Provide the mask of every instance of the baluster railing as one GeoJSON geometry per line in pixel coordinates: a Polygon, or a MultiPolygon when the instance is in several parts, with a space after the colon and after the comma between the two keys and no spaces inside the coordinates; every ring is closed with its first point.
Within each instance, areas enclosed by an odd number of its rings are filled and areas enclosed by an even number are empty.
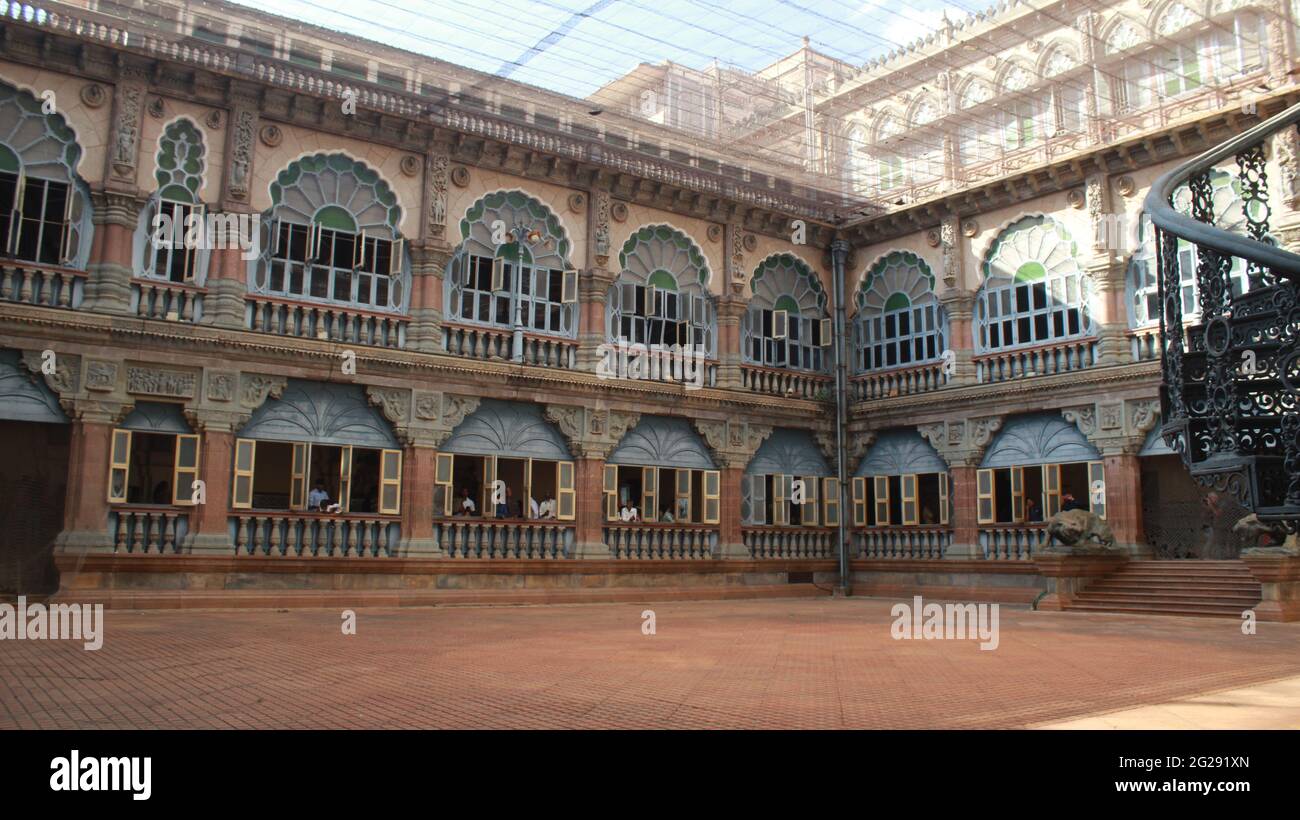
{"type": "Polygon", "coordinates": [[[246,297],[245,322],[246,329],[284,336],[394,349],[404,348],[408,321],[404,316],[378,313],[351,308],[288,302],[250,294],[246,297]]]}
{"type": "Polygon", "coordinates": [[[134,554],[175,554],[180,552],[189,530],[190,512],[184,509],[152,507],[142,507],[133,505],[111,507],[109,518],[108,534],[115,552],[128,552],[134,554]]]}
{"type": "Polygon", "coordinates": [[[503,520],[465,517],[439,520],[434,522],[435,533],[441,549],[448,558],[459,559],[538,560],[561,560],[571,555],[575,525],[571,523],[546,520],[503,520]]]}
{"type": "Polygon", "coordinates": [[[718,532],[716,528],[707,526],[668,524],[635,524],[607,523],[603,530],[604,543],[608,547],[612,558],[624,559],[669,560],[679,559],[700,560],[713,558],[717,542],[718,532]]]}
{"type": "Polygon", "coordinates": [[[753,559],[822,559],[835,557],[837,530],[833,528],[817,527],[747,526],[742,528],[742,541],[753,559]]]}
{"type": "Polygon", "coordinates": [[[85,273],[67,268],[52,267],[17,261],[7,260],[0,263],[0,300],[47,307],[76,309],[80,306],[84,289],[85,273]]]}
{"type": "Polygon", "coordinates": [[[951,543],[952,529],[941,527],[900,526],[896,527],[875,527],[854,530],[853,540],[857,557],[864,559],[942,559],[951,543]]]}
{"type": "Polygon", "coordinates": [[[1005,525],[1007,526],[981,527],[979,531],[979,542],[984,558],[991,560],[1028,560],[1038,551],[1047,545],[1050,537],[1044,525],[1005,525]]]}
{"type": "Polygon", "coordinates": [[[400,524],[395,518],[370,515],[310,513],[252,512],[232,517],[236,553],[242,555],[295,558],[300,557],[367,558],[396,556],[400,537],[400,524]]]}
{"type": "Polygon", "coordinates": [[[981,383],[992,383],[1076,371],[1093,367],[1096,362],[1098,343],[1095,339],[1084,339],[1025,349],[1012,350],[982,354],[974,358],[977,381],[981,383]]]}

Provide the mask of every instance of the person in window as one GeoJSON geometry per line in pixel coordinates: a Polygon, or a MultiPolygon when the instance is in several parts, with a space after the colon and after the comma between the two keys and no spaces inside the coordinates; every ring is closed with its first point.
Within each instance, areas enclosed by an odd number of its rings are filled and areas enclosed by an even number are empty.
{"type": "Polygon", "coordinates": [[[322,482],[318,480],[315,484],[313,489],[309,492],[308,499],[308,509],[318,511],[322,511],[329,501],[329,495],[325,490],[322,482]]]}
{"type": "MultiPolygon", "coordinates": [[[[1085,509],[1084,505],[1077,500],[1071,493],[1065,493],[1062,497],[1061,511],[1085,509]]],[[[1041,513],[1040,518],[1041,521],[1041,513]]]]}
{"type": "Polygon", "coordinates": [[[543,519],[556,519],[556,502],[554,498],[548,495],[546,499],[539,505],[539,517],[543,519]]]}
{"type": "Polygon", "coordinates": [[[675,517],[674,517],[671,505],[666,505],[661,512],[660,521],[663,523],[675,523],[675,517]]]}
{"type": "Polygon", "coordinates": [[[461,500],[458,506],[454,511],[454,515],[462,515],[471,516],[477,514],[476,505],[471,495],[468,487],[462,487],[461,494],[461,500]]]}
{"type": "Polygon", "coordinates": [[[625,522],[640,522],[640,515],[637,507],[629,502],[625,502],[620,512],[621,519],[625,522]]]}
{"type": "Polygon", "coordinates": [[[922,510],[921,521],[923,525],[930,526],[937,523],[935,514],[932,508],[927,505],[922,510]]]}
{"type": "Polygon", "coordinates": [[[1033,498],[1025,498],[1025,509],[1026,521],[1031,522],[1040,522],[1043,520],[1042,511],[1033,498]]]}
{"type": "Polygon", "coordinates": [[[505,492],[503,500],[495,505],[495,517],[500,518],[507,518],[510,514],[511,498],[512,492],[508,484],[505,488],[505,492]]]}

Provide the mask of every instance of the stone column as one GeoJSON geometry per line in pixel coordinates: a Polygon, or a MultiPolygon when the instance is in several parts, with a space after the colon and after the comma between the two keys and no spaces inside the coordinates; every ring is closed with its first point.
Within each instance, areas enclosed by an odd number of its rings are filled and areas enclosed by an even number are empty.
{"type": "Polygon", "coordinates": [[[983,552],[979,544],[977,469],[974,464],[957,463],[951,466],[949,472],[949,522],[952,529],[952,542],[945,555],[951,558],[983,558],[983,552]]]}
{"type": "Polygon", "coordinates": [[[453,254],[453,248],[440,238],[425,243],[411,246],[412,268],[412,288],[409,305],[410,324],[406,336],[407,349],[429,353],[442,350],[442,337],[441,324],[443,320],[444,276],[453,254]]]}
{"type": "Polygon", "coordinates": [[[577,369],[585,371],[594,371],[600,358],[600,346],[607,341],[605,322],[608,293],[617,276],[602,266],[579,271],[579,344],[577,358],[577,369]]]}
{"type": "Polygon", "coordinates": [[[92,194],[94,205],[93,221],[95,234],[91,257],[88,263],[83,310],[106,313],[131,314],[131,285],[134,273],[134,235],[145,200],[135,195],[101,190],[92,194]]]}
{"type": "Polygon", "coordinates": [[[1105,366],[1132,362],[1132,354],[1127,335],[1128,330],[1125,280],[1126,269],[1125,258],[1136,235],[1136,230],[1130,230],[1128,214],[1115,212],[1109,176],[1095,173],[1086,179],[1084,199],[1092,232],[1091,252],[1083,257],[1082,268],[1094,288],[1096,314],[1094,318],[1098,328],[1099,342],[1096,364],[1105,366]]]}
{"type": "Polygon", "coordinates": [[[735,559],[746,560],[752,556],[743,541],[741,512],[742,482],[745,467],[732,465],[723,468],[720,472],[720,506],[719,557],[726,559],[735,559]]]}
{"type": "Polygon", "coordinates": [[[405,446],[403,452],[400,556],[404,558],[439,558],[442,554],[433,526],[434,484],[436,457],[436,450],[429,441],[414,441],[405,446]]]}
{"type": "Polygon", "coordinates": [[[572,557],[579,559],[602,559],[611,557],[603,536],[604,514],[603,473],[605,463],[604,458],[593,452],[582,455],[575,463],[576,519],[575,536],[572,557]]]}
{"type": "Polygon", "coordinates": [[[1109,451],[1103,452],[1103,460],[1106,485],[1106,518],[1115,538],[1115,548],[1124,550],[1133,557],[1148,558],[1154,553],[1145,540],[1142,512],[1142,494],[1140,460],[1133,452],[1109,451]]]}
{"type": "MultiPolygon", "coordinates": [[[[245,296],[247,288],[247,261],[243,257],[244,251],[238,247],[228,247],[212,250],[210,259],[208,275],[205,284],[207,291],[204,301],[201,325],[232,329],[242,329],[245,325],[245,296]]],[[[247,213],[245,211],[229,211],[233,214],[247,213]]],[[[255,236],[260,235],[260,229],[255,227],[255,236]]]]}
{"type": "Polygon", "coordinates": [[[972,384],[976,383],[976,371],[973,359],[973,310],[975,295],[972,291],[953,289],[943,291],[938,295],[939,302],[943,305],[948,321],[948,336],[945,340],[947,348],[954,353],[954,367],[947,384],[955,386],[972,384]]]}
{"type": "Polygon", "coordinates": [[[717,387],[728,389],[741,389],[742,383],[740,368],[742,357],[740,347],[740,326],[741,318],[748,308],[748,303],[741,297],[728,294],[720,297],[717,303],[717,325],[718,335],[717,344],[719,364],[717,387]]]}
{"type": "Polygon", "coordinates": [[[111,553],[114,549],[114,538],[109,535],[108,476],[113,428],[122,409],[94,402],[79,402],[76,408],[69,451],[68,478],[63,531],[56,537],[55,550],[60,553],[111,553]]]}
{"type": "Polygon", "coordinates": [[[228,522],[231,512],[231,494],[234,471],[235,423],[231,420],[200,418],[199,424],[202,433],[201,444],[200,474],[206,496],[204,504],[200,505],[191,518],[191,531],[185,545],[186,551],[193,554],[234,555],[234,547],[228,531],[228,522]]]}

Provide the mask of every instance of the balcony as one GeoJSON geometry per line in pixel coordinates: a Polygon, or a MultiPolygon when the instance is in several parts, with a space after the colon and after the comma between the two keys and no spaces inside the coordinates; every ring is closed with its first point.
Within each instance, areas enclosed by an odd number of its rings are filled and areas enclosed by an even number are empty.
{"type": "Polygon", "coordinates": [[[84,293],[86,274],[82,271],[14,260],[4,260],[0,265],[0,300],[46,307],[77,309],[81,304],[84,293]]]}
{"type": "Polygon", "coordinates": [[[751,391],[775,396],[820,401],[829,401],[833,399],[834,377],[826,375],[747,364],[741,364],[740,368],[742,387],[751,391]]]}
{"type": "Polygon", "coordinates": [[[1099,344],[1096,339],[1079,339],[1029,348],[1017,349],[981,354],[973,357],[978,384],[993,383],[1083,370],[1095,366],[1099,344]]]}
{"type": "Polygon", "coordinates": [[[978,535],[979,543],[985,559],[994,560],[1030,560],[1033,554],[1047,545],[1049,538],[1045,524],[1008,524],[1006,525],[985,525],[980,527],[978,535]]]}
{"type": "Polygon", "coordinates": [[[603,529],[603,540],[612,558],[642,560],[707,560],[713,558],[718,538],[717,528],[712,526],[646,523],[625,523],[609,522],[603,529]]]}
{"type": "Polygon", "coordinates": [[[574,523],[557,521],[459,518],[435,521],[434,528],[440,548],[449,559],[494,559],[511,560],[539,559],[562,560],[572,554],[575,527],[574,523]]]}
{"type": "Polygon", "coordinates": [[[137,278],[131,282],[131,311],[140,318],[189,323],[198,322],[201,318],[204,298],[207,292],[205,288],[174,282],[137,278]]]}
{"type": "Polygon", "coordinates": [[[849,401],[861,401],[890,398],[931,392],[940,389],[949,383],[949,376],[945,375],[942,362],[884,371],[867,373],[853,377],[849,383],[849,401]]]}
{"type": "Polygon", "coordinates": [[[874,527],[855,530],[852,539],[857,557],[861,559],[942,559],[951,543],[952,533],[949,527],[896,526],[892,527],[874,527]]]}
{"type": "Polygon", "coordinates": [[[534,366],[556,369],[576,369],[578,344],[575,339],[526,333],[521,333],[519,358],[515,358],[515,332],[509,329],[472,325],[463,325],[444,322],[441,326],[443,351],[447,354],[485,361],[516,362],[534,366]]]}
{"type": "Polygon", "coordinates": [[[116,505],[110,509],[108,532],[116,553],[163,555],[177,554],[189,531],[191,510],[165,505],[134,505],[116,505]]]}
{"type": "Polygon", "coordinates": [[[837,529],[833,527],[749,526],[742,528],[742,540],[751,557],[757,560],[766,559],[828,559],[837,557],[836,545],[837,529]]]}
{"type": "Polygon", "coordinates": [[[349,514],[269,512],[233,515],[228,519],[236,554],[275,557],[345,557],[362,558],[395,556],[400,539],[400,525],[395,516],[349,514]]]}
{"type": "Polygon", "coordinates": [[[250,294],[245,297],[245,329],[290,337],[316,339],[342,343],[397,349],[404,348],[408,319],[403,316],[336,305],[297,302],[271,297],[250,294]]]}

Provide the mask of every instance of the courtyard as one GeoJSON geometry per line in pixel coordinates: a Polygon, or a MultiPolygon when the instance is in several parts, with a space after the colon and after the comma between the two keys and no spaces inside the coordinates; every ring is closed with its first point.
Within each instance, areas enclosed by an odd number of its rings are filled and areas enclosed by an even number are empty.
{"type": "Polygon", "coordinates": [[[892,599],[811,599],[496,607],[356,609],[356,635],[344,635],[340,610],[106,611],[103,648],[91,652],[76,641],[5,641],[0,644],[0,729],[282,728],[803,728],[850,729],[1090,727],[1161,728],[1300,728],[1300,624],[1260,623],[1255,635],[1245,635],[1238,620],[1039,612],[1003,605],[997,649],[981,652],[978,640],[892,640],[892,599]],[[646,609],[654,610],[654,635],[642,631],[646,609]]]}

